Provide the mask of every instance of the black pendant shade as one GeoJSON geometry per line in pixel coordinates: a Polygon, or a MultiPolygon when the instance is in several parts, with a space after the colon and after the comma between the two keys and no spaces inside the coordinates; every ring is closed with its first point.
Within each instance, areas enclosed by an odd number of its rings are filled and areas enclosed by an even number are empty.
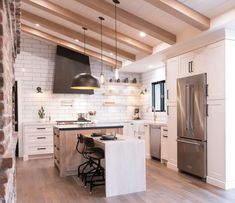
{"type": "Polygon", "coordinates": [[[86,73],[82,73],[78,75],[74,77],[74,78],[71,85],[71,89],[90,90],[93,90],[99,88],[100,88],[100,83],[98,79],[90,74],[86,73]]]}

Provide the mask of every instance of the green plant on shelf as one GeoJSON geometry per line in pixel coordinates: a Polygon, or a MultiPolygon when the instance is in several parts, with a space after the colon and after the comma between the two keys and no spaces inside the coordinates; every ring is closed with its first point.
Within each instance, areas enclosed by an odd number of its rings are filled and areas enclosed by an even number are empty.
{"type": "Polygon", "coordinates": [[[40,119],[44,119],[45,117],[45,111],[43,107],[41,106],[42,107],[38,110],[38,114],[40,119]]]}

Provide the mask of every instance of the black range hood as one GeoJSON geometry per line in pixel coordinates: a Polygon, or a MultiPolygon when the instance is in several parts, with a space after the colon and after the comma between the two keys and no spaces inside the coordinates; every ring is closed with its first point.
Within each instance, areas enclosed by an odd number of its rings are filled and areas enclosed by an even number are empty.
{"type": "Polygon", "coordinates": [[[57,46],[57,49],[55,63],[54,79],[53,88],[53,93],[72,94],[94,94],[94,90],[83,90],[71,89],[71,84],[75,76],[81,73],[91,73],[89,56],[70,50],[65,48],[61,46],[57,46]]]}

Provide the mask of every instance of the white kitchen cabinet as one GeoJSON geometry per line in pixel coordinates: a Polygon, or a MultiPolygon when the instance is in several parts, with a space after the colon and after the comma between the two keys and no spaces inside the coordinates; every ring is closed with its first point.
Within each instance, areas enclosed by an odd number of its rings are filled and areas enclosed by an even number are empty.
{"type": "Polygon", "coordinates": [[[143,139],[145,140],[145,144],[146,158],[150,158],[150,140],[149,135],[150,131],[149,129],[149,125],[148,123],[144,123],[144,121],[132,121],[124,124],[124,131],[123,129],[124,135],[126,135],[131,136],[137,138],[143,139]]]}
{"type": "Polygon", "coordinates": [[[30,123],[27,123],[23,124],[23,156],[24,160],[28,160],[29,155],[39,155],[52,154],[53,152],[53,125],[55,124],[49,123],[36,123],[32,124],[30,123]]]}
{"type": "Polygon", "coordinates": [[[224,41],[220,41],[220,42],[210,45],[207,48],[207,56],[208,54],[207,61],[207,74],[208,92],[208,100],[217,99],[224,99],[225,97],[225,43],[224,41]]]}
{"type": "Polygon", "coordinates": [[[193,60],[193,52],[190,52],[186,53],[182,55],[179,56],[179,60],[178,73],[178,77],[186,77],[190,75],[190,72],[191,64],[190,64],[193,60]]]}
{"type": "Polygon", "coordinates": [[[161,160],[164,164],[165,161],[165,164],[168,160],[168,152],[169,148],[168,143],[168,130],[167,126],[162,126],[161,129],[161,160]]]}
{"type": "Polygon", "coordinates": [[[179,58],[177,57],[175,57],[168,60],[167,59],[166,68],[166,76],[167,96],[167,102],[169,103],[174,102],[172,103],[176,102],[177,95],[175,94],[177,93],[176,88],[176,81],[178,68],[179,62],[179,58]]]}
{"type": "Polygon", "coordinates": [[[167,141],[168,149],[168,158],[167,167],[171,168],[172,169],[177,170],[177,133],[177,109],[176,105],[172,105],[168,104],[167,109],[167,117],[168,135],[168,143],[167,141]]]}
{"type": "Polygon", "coordinates": [[[179,57],[178,76],[178,78],[186,77],[198,74],[207,72],[206,66],[207,67],[206,61],[207,57],[207,51],[206,47],[202,47],[204,48],[197,49],[197,50],[186,53],[180,56],[179,57]]]}
{"type": "Polygon", "coordinates": [[[218,186],[224,188],[225,178],[225,163],[226,165],[225,158],[225,104],[223,100],[215,100],[213,101],[208,101],[208,107],[207,128],[207,157],[208,157],[207,161],[208,169],[207,182],[218,186]],[[217,185],[220,183],[222,185],[217,185]]]}
{"type": "Polygon", "coordinates": [[[145,146],[146,158],[150,159],[151,155],[150,157],[150,125],[146,123],[144,125],[144,134],[145,146]]]}

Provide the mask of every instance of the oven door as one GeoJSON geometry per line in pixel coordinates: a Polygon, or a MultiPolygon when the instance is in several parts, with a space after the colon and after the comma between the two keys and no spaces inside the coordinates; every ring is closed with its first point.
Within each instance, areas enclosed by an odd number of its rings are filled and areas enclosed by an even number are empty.
{"type": "Polygon", "coordinates": [[[202,141],[198,141],[183,139],[178,139],[177,141],[178,145],[177,148],[178,152],[177,157],[178,155],[178,166],[179,170],[195,175],[202,178],[206,178],[207,171],[206,166],[206,157],[207,145],[206,141],[200,142],[202,141]]]}

